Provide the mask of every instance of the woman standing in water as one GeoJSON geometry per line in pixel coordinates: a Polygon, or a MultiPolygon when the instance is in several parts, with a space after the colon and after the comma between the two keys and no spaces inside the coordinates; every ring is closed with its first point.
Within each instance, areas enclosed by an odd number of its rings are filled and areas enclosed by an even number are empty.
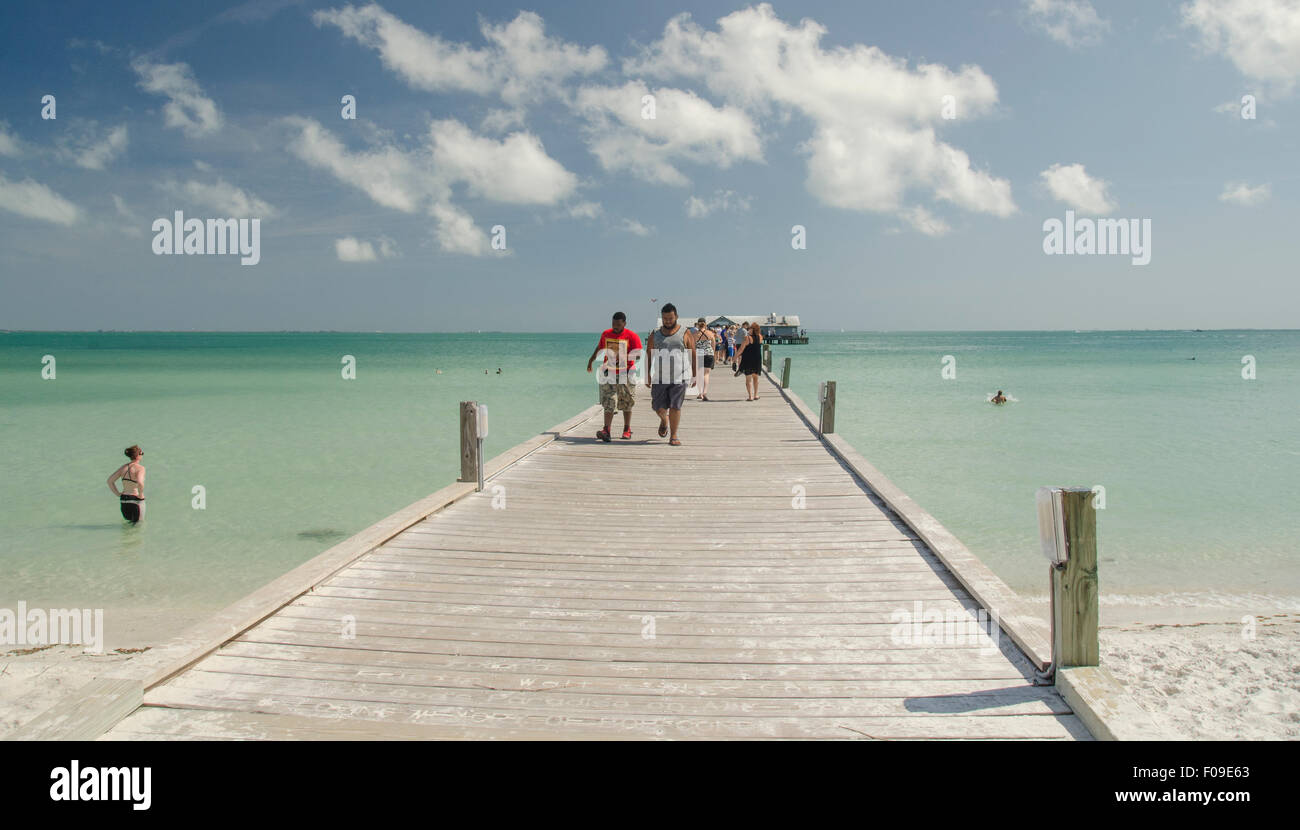
{"type": "Polygon", "coordinates": [[[129,460],[111,475],[107,481],[109,487],[119,498],[122,517],[134,525],[144,516],[145,508],[143,489],[145,478],[145,467],[139,460],[144,453],[138,445],[133,445],[124,451],[129,460]],[[120,478],[124,488],[119,492],[114,483],[120,478]]]}

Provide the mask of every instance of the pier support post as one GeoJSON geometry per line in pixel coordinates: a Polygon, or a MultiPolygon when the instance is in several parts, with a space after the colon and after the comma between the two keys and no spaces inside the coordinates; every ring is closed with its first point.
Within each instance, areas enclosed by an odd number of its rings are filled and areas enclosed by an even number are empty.
{"type": "Polygon", "coordinates": [[[784,390],[789,388],[791,364],[791,358],[789,357],[784,358],[781,377],[781,386],[784,390]]]}
{"type": "Polygon", "coordinates": [[[460,406],[460,443],[461,465],[460,481],[477,483],[481,490],[481,444],[478,433],[478,404],[474,401],[461,401],[460,406]]]}
{"type": "Polygon", "coordinates": [[[835,405],[836,381],[828,381],[824,383],[825,387],[820,409],[821,433],[827,435],[835,432],[835,405]]]}
{"type": "Polygon", "coordinates": [[[1094,494],[1090,488],[1063,489],[1061,496],[1063,532],[1068,557],[1063,568],[1052,570],[1054,651],[1059,668],[1099,665],[1099,601],[1097,559],[1096,512],[1092,502],[1094,494]]]}
{"type": "Polygon", "coordinates": [[[764,368],[769,372],[771,372],[772,359],[771,348],[769,344],[765,342],[763,345],[762,359],[764,368]]]}

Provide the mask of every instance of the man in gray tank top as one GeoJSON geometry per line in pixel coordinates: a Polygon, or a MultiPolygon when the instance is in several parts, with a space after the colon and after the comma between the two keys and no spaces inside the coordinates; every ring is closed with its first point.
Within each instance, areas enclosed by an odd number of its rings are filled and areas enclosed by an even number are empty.
{"type": "Polygon", "coordinates": [[[686,389],[694,379],[696,371],[695,350],[695,339],[691,331],[678,325],[676,306],[668,302],[661,310],[662,326],[651,333],[647,341],[647,385],[651,387],[652,407],[660,418],[659,436],[670,436],[669,443],[674,446],[682,445],[677,435],[686,389]]]}

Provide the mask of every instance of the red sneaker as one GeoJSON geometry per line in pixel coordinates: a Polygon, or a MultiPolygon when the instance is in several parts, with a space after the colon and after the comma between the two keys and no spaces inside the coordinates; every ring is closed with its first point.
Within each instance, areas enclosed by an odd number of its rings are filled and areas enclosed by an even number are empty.
{"type": "Polygon", "coordinates": [[[629,429],[625,429],[622,435],[622,439],[626,440],[631,439],[632,435],[632,431],[629,429]]]}

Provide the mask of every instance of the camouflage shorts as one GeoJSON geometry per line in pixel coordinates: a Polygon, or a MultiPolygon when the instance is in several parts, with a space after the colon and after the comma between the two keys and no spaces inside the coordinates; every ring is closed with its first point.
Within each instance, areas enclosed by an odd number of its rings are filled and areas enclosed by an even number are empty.
{"type": "Polygon", "coordinates": [[[629,411],[633,408],[635,400],[635,386],[631,383],[599,383],[599,401],[606,412],[629,411]]]}

